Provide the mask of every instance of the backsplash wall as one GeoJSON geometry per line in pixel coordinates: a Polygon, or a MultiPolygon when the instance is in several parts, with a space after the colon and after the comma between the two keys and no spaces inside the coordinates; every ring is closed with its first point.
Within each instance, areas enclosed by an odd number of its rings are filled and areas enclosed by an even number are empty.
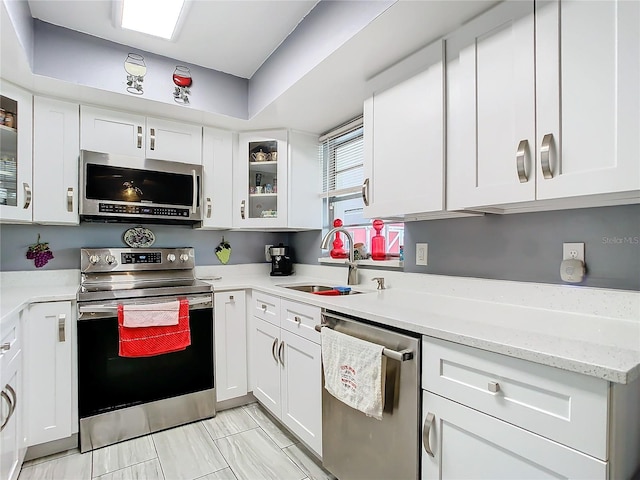
{"type": "MultiPolygon", "coordinates": [[[[557,284],[561,284],[560,269],[563,242],[584,242],[587,274],[582,286],[634,290],[640,290],[640,205],[621,206],[503,215],[486,215],[482,217],[436,220],[406,223],[404,241],[405,263],[404,272],[411,272],[557,284]],[[428,266],[415,266],[415,243],[428,243],[428,266]]],[[[317,265],[317,258],[328,253],[320,250],[321,232],[302,232],[289,235],[295,253],[297,262],[317,265]]]]}
{"type": "MultiPolygon", "coordinates": [[[[39,270],[80,269],[80,260],[79,249],[85,247],[127,247],[122,238],[124,231],[139,224],[118,224],[84,223],[78,226],[0,225],[0,271],[36,270],[33,261],[25,258],[28,246],[36,242],[39,233],[42,241],[48,242],[55,258],[39,270]]],[[[264,244],[288,243],[288,233],[214,231],[194,230],[189,227],[153,225],[146,225],[157,237],[153,247],[195,247],[196,265],[220,265],[219,259],[215,255],[215,249],[223,237],[233,247],[229,264],[259,263],[264,261],[264,244]]]]}

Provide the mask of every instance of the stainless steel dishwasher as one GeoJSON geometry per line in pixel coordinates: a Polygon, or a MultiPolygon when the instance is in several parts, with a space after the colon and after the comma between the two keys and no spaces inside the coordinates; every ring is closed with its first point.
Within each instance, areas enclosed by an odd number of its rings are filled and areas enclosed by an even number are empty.
{"type": "Polygon", "coordinates": [[[384,346],[383,355],[387,356],[385,401],[382,420],[378,420],[348,406],[323,389],[322,408],[323,466],[341,480],[415,480],[419,478],[420,380],[420,336],[409,332],[402,332],[367,323],[361,319],[326,311],[323,315],[322,328],[331,328],[336,331],[384,346]]]}

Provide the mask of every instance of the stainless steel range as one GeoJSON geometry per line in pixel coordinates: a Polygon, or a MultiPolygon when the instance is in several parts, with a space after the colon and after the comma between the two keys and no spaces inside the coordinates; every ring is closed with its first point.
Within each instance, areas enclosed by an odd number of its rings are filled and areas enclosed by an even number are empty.
{"type": "Polygon", "coordinates": [[[213,291],[210,285],[195,278],[194,250],[190,248],[139,248],[133,249],[81,249],[81,285],[78,294],[78,381],[80,432],[80,448],[83,452],[146,434],[215,415],[213,332],[213,291]],[[179,351],[135,357],[121,356],[121,332],[118,317],[127,306],[164,304],[180,300],[181,308],[186,309],[185,298],[188,302],[188,329],[190,333],[190,345],[179,351]]]}

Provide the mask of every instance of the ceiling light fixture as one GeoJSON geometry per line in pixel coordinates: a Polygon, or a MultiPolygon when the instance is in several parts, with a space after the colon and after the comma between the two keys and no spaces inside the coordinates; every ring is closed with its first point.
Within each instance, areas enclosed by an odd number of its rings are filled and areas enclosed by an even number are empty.
{"type": "Polygon", "coordinates": [[[157,0],[122,0],[116,3],[116,9],[120,11],[119,25],[124,29],[136,31],[150,35],[168,39],[172,39],[176,34],[178,30],[177,26],[179,19],[183,16],[186,9],[185,0],[163,0],[160,2],[157,0]]]}

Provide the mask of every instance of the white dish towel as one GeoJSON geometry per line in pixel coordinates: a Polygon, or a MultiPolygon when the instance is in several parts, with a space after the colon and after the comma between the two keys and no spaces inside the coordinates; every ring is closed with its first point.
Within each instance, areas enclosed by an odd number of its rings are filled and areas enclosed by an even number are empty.
{"type": "Polygon", "coordinates": [[[382,354],[383,346],[337,332],[325,326],[321,331],[323,368],[325,379],[325,388],[332,395],[349,406],[381,421],[384,405],[386,358],[382,354]]]}
{"type": "Polygon", "coordinates": [[[177,300],[169,302],[152,304],[132,305],[123,305],[123,326],[131,328],[159,326],[170,326],[179,324],[179,316],[180,302],[177,300]]]}

